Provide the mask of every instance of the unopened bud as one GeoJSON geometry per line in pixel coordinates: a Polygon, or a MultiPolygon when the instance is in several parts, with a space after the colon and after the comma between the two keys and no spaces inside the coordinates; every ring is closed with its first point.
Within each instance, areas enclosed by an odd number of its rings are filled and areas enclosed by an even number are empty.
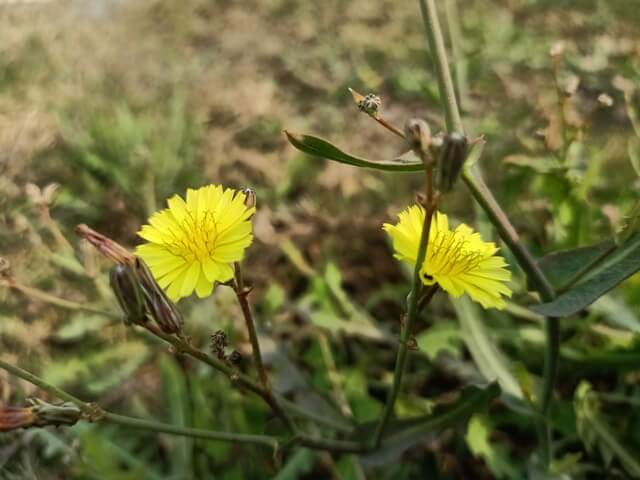
{"type": "Polygon", "coordinates": [[[427,152],[430,144],[431,144],[431,133],[430,128],[427,122],[421,119],[412,118],[407,121],[404,128],[406,140],[409,147],[415,152],[421,155],[427,152]]]}
{"type": "Polygon", "coordinates": [[[163,289],[159,286],[146,265],[140,258],[135,257],[135,270],[144,296],[146,308],[149,314],[156,322],[162,331],[167,334],[174,334],[180,332],[184,322],[175,304],[168,298],[163,289]]]}
{"type": "Polygon", "coordinates": [[[453,187],[459,176],[467,156],[467,147],[468,145],[466,137],[459,133],[454,132],[443,137],[443,143],[438,152],[436,186],[443,193],[449,192],[453,187]]]}
{"type": "Polygon", "coordinates": [[[0,432],[6,432],[22,428],[26,428],[35,425],[36,417],[33,407],[14,407],[9,406],[5,407],[0,407],[0,432]]]}
{"type": "Polygon", "coordinates": [[[126,264],[124,265],[118,264],[113,267],[110,272],[110,285],[125,315],[125,321],[128,323],[141,324],[146,321],[146,314],[145,299],[135,271],[131,265],[126,264]]]}
{"type": "Polygon", "coordinates": [[[23,428],[65,425],[74,425],[81,418],[82,412],[76,405],[68,402],[56,405],[45,402],[41,400],[35,399],[32,406],[26,407],[4,407],[0,408],[0,432],[6,432],[23,428]]]}
{"type": "Polygon", "coordinates": [[[379,111],[381,107],[382,102],[380,97],[372,93],[370,93],[364,96],[355,90],[350,88],[349,90],[355,103],[358,106],[359,110],[375,118],[379,118],[379,111]]]}
{"type": "Polygon", "coordinates": [[[362,111],[373,117],[377,118],[382,104],[382,101],[380,97],[374,94],[370,93],[365,96],[358,104],[358,108],[362,111]]]}
{"type": "Polygon", "coordinates": [[[90,243],[99,251],[104,255],[113,261],[118,264],[130,264],[134,262],[135,256],[126,249],[111,239],[95,231],[86,225],[81,224],[76,227],[76,233],[90,243]]]}
{"type": "Polygon", "coordinates": [[[68,402],[56,405],[52,404],[36,399],[34,402],[33,410],[37,417],[35,425],[40,426],[55,425],[53,426],[64,425],[74,425],[80,418],[82,413],[78,406],[72,403],[68,402]]]}

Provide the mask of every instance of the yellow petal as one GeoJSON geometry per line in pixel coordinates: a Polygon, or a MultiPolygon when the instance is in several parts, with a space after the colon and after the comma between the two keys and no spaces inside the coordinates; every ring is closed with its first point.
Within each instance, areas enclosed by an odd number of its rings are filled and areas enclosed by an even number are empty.
{"type": "Polygon", "coordinates": [[[180,292],[180,296],[184,297],[188,296],[192,294],[198,281],[199,275],[200,277],[201,267],[199,262],[193,262],[190,266],[185,275],[182,284],[180,292]]]}
{"type": "Polygon", "coordinates": [[[208,296],[212,293],[213,289],[214,283],[208,280],[204,272],[201,272],[196,285],[196,293],[199,298],[204,298],[208,296]]]}
{"type": "Polygon", "coordinates": [[[179,195],[175,195],[167,201],[170,210],[173,216],[178,223],[182,223],[186,219],[187,215],[187,206],[183,199],[179,195]]]}
{"type": "Polygon", "coordinates": [[[209,282],[213,282],[219,279],[220,275],[220,269],[217,263],[215,263],[213,259],[209,257],[202,260],[202,268],[205,275],[209,282]]]}

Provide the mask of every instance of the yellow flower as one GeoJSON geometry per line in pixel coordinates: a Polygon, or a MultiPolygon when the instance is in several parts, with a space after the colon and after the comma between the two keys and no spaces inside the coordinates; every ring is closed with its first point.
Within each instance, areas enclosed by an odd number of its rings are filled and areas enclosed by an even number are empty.
{"type": "MultiPolygon", "coordinates": [[[[478,234],[465,224],[461,224],[453,231],[449,228],[447,216],[437,211],[432,220],[427,249],[427,254],[420,271],[422,280],[425,285],[437,284],[448,293],[457,298],[466,293],[485,308],[494,308],[502,309],[505,305],[502,295],[510,297],[513,292],[504,284],[511,280],[511,274],[503,257],[495,255],[498,250],[494,243],[484,242],[478,234]]],[[[392,239],[395,252],[394,257],[415,266],[425,215],[424,209],[419,206],[411,206],[398,215],[399,221],[397,225],[384,224],[383,228],[392,239]]]]}
{"type": "Polygon", "coordinates": [[[215,282],[228,282],[234,275],[232,263],[241,260],[245,250],[253,240],[250,218],[255,211],[254,207],[245,207],[245,197],[242,192],[213,185],[209,185],[196,190],[187,189],[186,202],[177,194],[167,201],[168,208],[155,213],[149,219],[149,225],[143,225],[138,235],[149,242],[137,247],[136,252],[146,263],[160,286],[166,290],[169,297],[174,301],[192,294],[194,290],[200,299],[210,295],[215,282]]]}

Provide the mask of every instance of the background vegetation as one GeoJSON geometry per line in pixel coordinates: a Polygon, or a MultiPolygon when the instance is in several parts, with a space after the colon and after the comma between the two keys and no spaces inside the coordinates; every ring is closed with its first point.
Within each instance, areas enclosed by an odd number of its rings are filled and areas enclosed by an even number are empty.
{"type": "MultiPolygon", "coordinates": [[[[425,117],[436,131],[443,127],[437,88],[416,2],[265,0],[234,2],[208,0],[115,2],[97,1],[0,4],[0,254],[10,264],[12,283],[0,282],[0,356],[107,408],[179,424],[221,430],[268,432],[278,427],[265,406],[233,389],[222,375],[143,339],[122,324],[105,278],[109,265],[73,236],[73,226],[83,222],[129,246],[136,244],[135,231],[168,195],[211,182],[257,190],[256,243],[250,248],[245,268],[262,333],[261,340],[276,389],[328,417],[351,416],[358,423],[376,419],[391,383],[395,345],[409,280],[395,260],[380,226],[412,201],[421,179],[419,174],[391,174],[352,168],[305,156],[288,145],[281,129],[314,132],[364,156],[390,157],[403,151],[403,145],[355,109],[346,87],[382,95],[384,116],[400,126],[410,116],[425,117]]],[[[463,57],[456,67],[467,131],[486,138],[482,164],[488,182],[535,255],[599,243],[614,236],[635,207],[640,185],[640,10],[629,1],[476,0],[460,3],[463,57]]],[[[373,456],[335,455],[295,448],[277,465],[267,448],[187,439],[92,424],[0,434],[0,478],[223,478],[533,478],[537,444],[533,420],[518,411],[518,397],[533,397],[542,367],[544,340],[541,319],[525,310],[456,312],[443,294],[423,317],[398,411],[403,414],[428,413],[433,406],[468,383],[498,378],[504,394],[461,427],[439,432],[405,452],[402,463],[393,452],[373,456]]],[[[563,478],[624,478],[638,473],[629,462],[639,451],[640,278],[636,275],[580,314],[562,320],[561,370],[553,411],[557,440],[555,473],[563,478]]],[[[232,292],[220,287],[211,299],[180,302],[192,340],[206,348],[211,333],[223,328],[251,373],[250,348],[232,292]]],[[[444,209],[490,237],[496,234],[463,188],[447,197],[444,209]]],[[[0,402],[15,405],[38,391],[0,371],[0,402]]],[[[513,283],[518,304],[535,303],[515,266],[513,283]]]]}

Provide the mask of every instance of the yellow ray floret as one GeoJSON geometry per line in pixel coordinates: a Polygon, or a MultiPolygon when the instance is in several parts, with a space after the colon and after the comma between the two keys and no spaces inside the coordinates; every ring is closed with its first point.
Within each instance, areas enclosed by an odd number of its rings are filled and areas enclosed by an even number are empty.
{"type": "Polygon", "coordinates": [[[147,225],[143,225],[138,235],[149,242],[137,247],[136,254],[146,262],[159,285],[166,290],[169,297],[174,301],[192,294],[194,290],[200,299],[210,295],[216,282],[227,282],[233,277],[232,263],[242,260],[245,250],[253,241],[251,220],[255,207],[247,208],[244,203],[245,197],[242,192],[209,184],[196,190],[187,189],[186,201],[177,194],[167,201],[168,208],[155,213],[150,217],[147,225]]]}
{"type": "MultiPolygon", "coordinates": [[[[420,271],[422,280],[425,285],[437,284],[448,293],[457,298],[466,293],[485,308],[505,308],[504,296],[510,297],[512,293],[506,284],[511,280],[511,274],[503,257],[496,255],[498,249],[494,243],[482,241],[481,236],[463,223],[454,230],[450,230],[447,215],[437,212],[433,216],[428,242],[426,257],[420,271]]],[[[411,206],[398,215],[399,220],[396,225],[384,224],[383,228],[392,238],[395,258],[415,266],[425,215],[424,209],[419,206],[411,206]]]]}

